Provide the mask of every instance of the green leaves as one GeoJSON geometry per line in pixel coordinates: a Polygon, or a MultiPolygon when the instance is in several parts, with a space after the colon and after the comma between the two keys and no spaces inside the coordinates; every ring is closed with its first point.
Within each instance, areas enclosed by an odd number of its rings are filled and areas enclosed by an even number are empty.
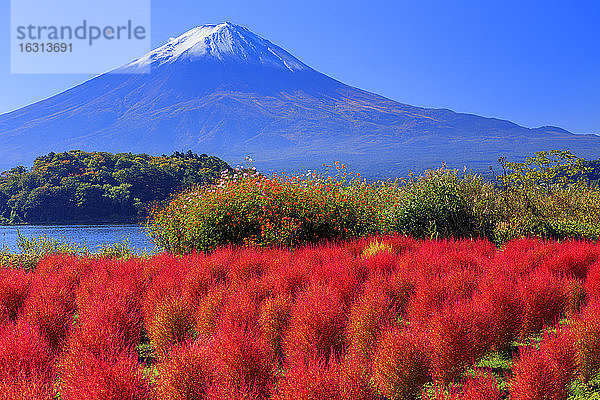
{"type": "Polygon", "coordinates": [[[215,157],[199,156],[190,152],[186,154],[177,153],[172,156],[155,157],[144,154],[137,155],[128,153],[113,154],[101,152],[70,151],[65,153],[53,153],[37,158],[31,171],[20,166],[0,175],[0,220],[19,223],[128,222],[136,221],[145,216],[149,205],[154,202],[162,201],[185,186],[215,182],[222,170],[232,170],[226,163],[215,157]]]}
{"type": "Polygon", "coordinates": [[[582,185],[586,183],[585,175],[590,169],[586,164],[585,160],[577,157],[569,151],[552,150],[548,151],[537,152],[535,157],[529,157],[523,163],[507,161],[505,157],[499,158],[504,174],[498,177],[504,188],[519,186],[536,186],[550,189],[553,187],[562,187],[578,185],[582,185]]]}

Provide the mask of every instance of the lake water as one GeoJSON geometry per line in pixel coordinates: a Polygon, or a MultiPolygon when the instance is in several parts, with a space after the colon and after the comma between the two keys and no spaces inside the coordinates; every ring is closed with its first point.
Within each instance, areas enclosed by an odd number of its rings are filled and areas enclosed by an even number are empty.
{"type": "Polygon", "coordinates": [[[80,245],[86,245],[90,251],[96,251],[99,246],[112,244],[128,240],[129,245],[139,250],[153,251],[154,247],[145,232],[143,226],[139,225],[72,225],[50,226],[23,225],[19,226],[0,226],[0,248],[7,247],[14,252],[18,250],[17,245],[18,233],[25,237],[34,237],[46,235],[47,237],[65,242],[76,243],[80,245]]]}

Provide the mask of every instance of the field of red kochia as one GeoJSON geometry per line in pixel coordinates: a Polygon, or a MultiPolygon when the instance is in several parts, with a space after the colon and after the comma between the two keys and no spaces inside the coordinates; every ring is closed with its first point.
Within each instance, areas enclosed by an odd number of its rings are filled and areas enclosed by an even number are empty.
{"type": "Polygon", "coordinates": [[[304,399],[427,399],[494,400],[508,397],[515,400],[564,399],[572,380],[588,381],[600,371],[600,244],[523,239],[509,242],[500,250],[486,240],[422,241],[397,236],[373,238],[287,250],[281,249],[222,248],[209,255],[197,254],[180,257],[166,254],[123,261],[56,255],[44,258],[33,273],[0,268],[0,399],[9,399],[304,399]],[[491,352],[505,351],[513,346],[515,364],[505,377],[486,369],[472,369],[476,362],[491,352]],[[515,347],[515,341],[532,343],[515,347]]]}

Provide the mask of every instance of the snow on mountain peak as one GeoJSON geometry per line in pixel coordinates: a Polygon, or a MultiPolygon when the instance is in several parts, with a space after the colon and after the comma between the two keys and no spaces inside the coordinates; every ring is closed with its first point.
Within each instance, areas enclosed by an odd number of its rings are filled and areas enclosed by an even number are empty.
{"type": "Polygon", "coordinates": [[[148,53],[140,58],[125,66],[124,69],[145,68],[149,66],[156,66],[184,60],[210,59],[224,61],[234,61],[258,65],[262,65],[295,71],[311,69],[280,47],[240,26],[226,22],[221,24],[211,25],[204,25],[194,28],[180,36],[169,40],[166,44],[148,53]]]}

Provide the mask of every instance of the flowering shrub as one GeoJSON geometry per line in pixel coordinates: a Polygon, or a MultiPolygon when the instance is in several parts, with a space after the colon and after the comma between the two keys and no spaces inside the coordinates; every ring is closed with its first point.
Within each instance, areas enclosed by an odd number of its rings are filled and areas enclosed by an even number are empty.
{"type": "Polygon", "coordinates": [[[149,222],[150,235],[158,245],[170,251],[188,253],[194,250],[208,251],[227,244],[243,245],[252,244],[261,246],[280,245],[295,246],[306,243],[314,243],[324,239],[343,239],[385,231],[385,218],[381,205],[385,198],[389,199],[393,193],[378,185],[365,183],[351,173],[345,172],[345,165],[336,162],[336,169],[342,172],[336,178],[310,174],[303,176],[278,176],[266,177],[249,170],[236,169],[236,174],[232,177],[225,175],[216,185],[190,188],[176,196],[162,208],[153,209],[149,222]]]}

